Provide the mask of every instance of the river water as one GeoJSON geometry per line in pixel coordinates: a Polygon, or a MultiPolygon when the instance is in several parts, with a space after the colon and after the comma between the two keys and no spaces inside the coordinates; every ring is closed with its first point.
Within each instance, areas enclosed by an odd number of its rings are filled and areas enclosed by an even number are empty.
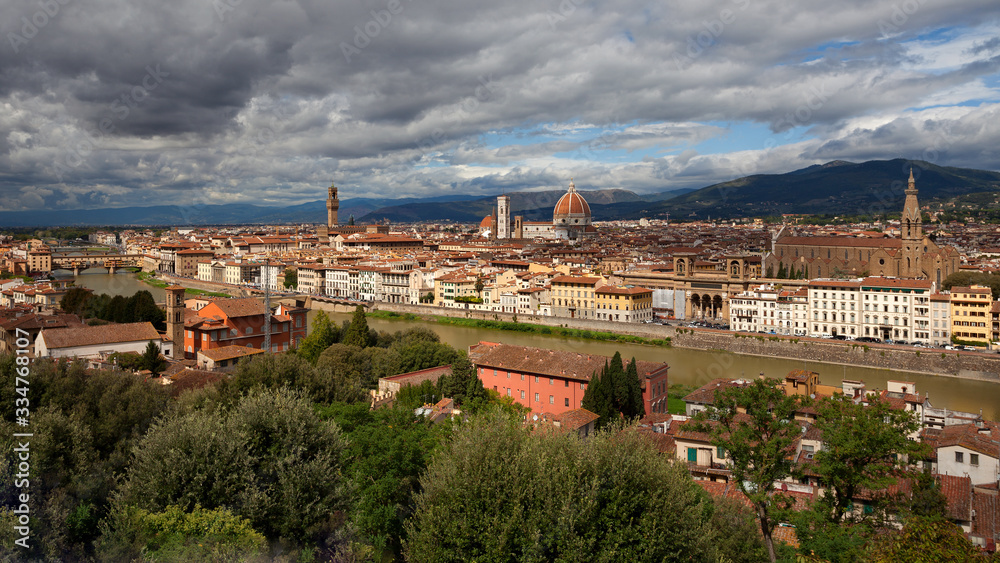
{"type": "MultiPolygon", "coordinates": [[[[636,344],[604,342],[530,333],[521,333],[403,320],[368,319],[369,326],[378,330],[391,331],[403,330],[416,325],[425,326],[438,334],[443,342],[464,350],[482,340],[610,356],[619,350],[626,360],[632,357],[641,360],[667,362],[670,366],[669,381],[698,387],[717,377],[755,377],[762,373],[767,376],[781,379],[792,369],[806,369],[818,372],[823,384],[839,386],[842,379],[864,380],[869,389],[885,389],[887,380],[903,380],[913,382],[921,395],[926,394],[934,406],[970,412],[981,412],[987,419],[1000,420],[1000,384],[932,375],[907,373],[871,368],[732,354],[728,352],[659,347],[636,344]]],[[[149,290],[157,301],[164,301],[164,290],[140,283],[133,274],[121,273],[112,276],[103,271],[99,272],[77,275],[76,283],[100,293],[130,295],[141,289],[149,290]]],[[[350,319],[350,314],[331,314],[331,319],[338,323],[350,319]]]]}

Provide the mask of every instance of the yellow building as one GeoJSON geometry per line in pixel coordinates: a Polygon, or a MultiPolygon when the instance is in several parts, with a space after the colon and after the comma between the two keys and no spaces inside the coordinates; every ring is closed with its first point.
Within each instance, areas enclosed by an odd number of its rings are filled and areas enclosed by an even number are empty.
{"type": "Polygon", "coordinates": [[[478,293],[476,289],[477,278],[462,272],[451,272],[439,277],[434,280],[435,305],[442,306],[457,306],[455,298],[474,298],[478,297],[478,293]]]}
{"type": "Polygon", "coordinates": [[[991,331],[990,324],[991,319],[992,293],[989,287],[974,285],[970,287],[952,287],[950,294],[950,314],[952,329],[952,336],[957,339],[979,343],[985,346],[989,344],[991,331]]]}
{"type": "Polygon", "coordinates": [[[551,295],[553,316],[590,319],[595,318],[596,306],[596,297],[595,293],[598,288],[606,284],[604,277],[563,276],[557,276],[551,280],[551,295]]]}
{"type": "Polygon", "coordinates": [[[617,287],[608,285],[595,290],[596,301],[596,319],[603,320],[630,322],[641,322],[651,320],[653,316],[652,307],[652,289],[633,287],[617,287]]]}

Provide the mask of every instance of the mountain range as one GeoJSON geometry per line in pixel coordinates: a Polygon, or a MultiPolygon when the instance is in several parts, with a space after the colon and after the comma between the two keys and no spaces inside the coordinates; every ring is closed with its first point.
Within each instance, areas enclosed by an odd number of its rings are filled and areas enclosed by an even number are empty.
{"type": "MultiPolygon", "coordinates": [[[[672,217],[676,220],[779,215],[785,213],[863,215],[898,213],[902,208],[908,176],[912,168],[921,202],[942,201],[971,194],[995,192],[1000,188],[1000,172],[939,166],[927,162],[898,159],[861,162],[833,161],[782,174],[751,175],[695,190],[667,190],[642,196],[621,188],[580,192],[589,202],[594,220],[605,220],[672,217]]],[[[326,217],[326,202],[321,200],[288,207],[270,207],[245,204],[134,207],[77,210],[0,211],[0,227],[133,225],[137,226],[323,223],[326,217]]],[[[443,196],[424,198],[349,198],[340,201],[339,218],[343,225],[352,214],[359,223],[388,220],[394,223],[428,221],[477,222],[491,213],[497,201],[495,196],[443,196]]],[[[510,193],[512,214],[524,216],[528,220],[550,219],[553,207],[565,190],[510,193]]]]}

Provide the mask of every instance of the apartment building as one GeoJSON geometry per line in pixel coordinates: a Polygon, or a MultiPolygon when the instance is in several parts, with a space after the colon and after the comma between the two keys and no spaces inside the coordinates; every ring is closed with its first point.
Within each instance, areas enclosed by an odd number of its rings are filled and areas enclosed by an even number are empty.
{"type": "Polygon", "coordinates": [[[778,297],[779,291],[772,285],[763,285],[740,293],[730,299],[730,326],[732,330],[746,332],[778,332],[778,297]]]}
{"type": "Polygon", "coordinates": [[[989,287],[973,285],[952,287],[950,295],[950,307],[951,327],[952,335],[958,339],[988,346],[992,332],[991,312],[992,304],[992,292],[989,287]]]}
{"type": "Polygon", "coordinates": [[[553,315],[565,317],[591,319],[596,318],[596,290],[607,283],[603,277],[557,276],[551,280],[551,288],[553,315]]]}
{"type": "Polygon", "coordinates": [[[603,320],[627,322],[640,322],[649,321],[653,319],[652,302],[652,290],[638,287],[619,287],[607,285],[595,289],[595,315],[598,320],[603,320]]]}
{"type": "Polygon", "coordinates": [[[950,343],[951,328],[950,313],[950,294],[946,293],[934,293],[929,296],[931,315],[931,344],[935,346],[942,346],[950,343]]]}
{"type": "Polygon", "coordinates": [[[869,277],[862,281],[861,293],[864,307],[863,328],[864,335],[882,340],[917,342],[930,345],[931,341],[930,314],[930,298],[933,287],[931,280],[921,280],[875,277],[869,277]]]}
{"type": "Polygon", "coordinates": [[[808,284],[810,334],[821,335],[856,337],[860,335],[859,326],[862,280],[813,280],[808,284]]]}

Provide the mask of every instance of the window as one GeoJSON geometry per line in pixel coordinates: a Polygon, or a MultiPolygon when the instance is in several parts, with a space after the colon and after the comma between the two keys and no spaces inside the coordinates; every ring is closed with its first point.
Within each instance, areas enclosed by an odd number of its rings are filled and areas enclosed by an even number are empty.
{"type": "Polygon", "coordinates": [[[724,448],[722,447],[717,447],[716,456],[716,457],[720,459],[724,459],[726,457],[726,453],[724,448]]]}
{"type": "Polygon", "coordinates": [[[568,380],[565,380],[564,383],[565,385],[564,386],[568,388],[569,387],[569,383],[568,380]]]}
{"type": "Polygon", "coordinates": [[[962,452],[955,452],[955,459],[956,463],[963,463],[964,461],[964,453],[962,452]]]}
{"type": "Polygon", "coordinates": [[[550,395],[549,400],[550,398],[549,402],[550,404],[554,404],[554,395],[550,395]]]}
{"type": "Polygon", "coordinates": [[[534,377],[534,382],[537,383],[539,382],[539,377],[537,376],[534,377]]]}
{"type": "Polygon", "coordinates": [[[979,455],[977,454],[970,454],[970,465],[977,466],[979,465],[979,455]]]}
{"type": "Polygon", "coordinates": [[[565,407],[569,407],[569,398],[565,398],[564,401],[564,405],[565,407]]]}
{"type": "Polygon", "coordinates": [[[540,402],[540,398],[539,393],[535,393],[534,396],[534,401],[536,402],[540,402]]]}
{"type": "Polygon", "coordinates": [[[247,335],[251,335],[253,332],[253,328],[251,327],[247,327],[245,332],[247,335]]]}
{"type": "Polygon", "coordinates": [[[550,385],[554,385],[554,378],[549,378],[549,383],[550,385]]]}

